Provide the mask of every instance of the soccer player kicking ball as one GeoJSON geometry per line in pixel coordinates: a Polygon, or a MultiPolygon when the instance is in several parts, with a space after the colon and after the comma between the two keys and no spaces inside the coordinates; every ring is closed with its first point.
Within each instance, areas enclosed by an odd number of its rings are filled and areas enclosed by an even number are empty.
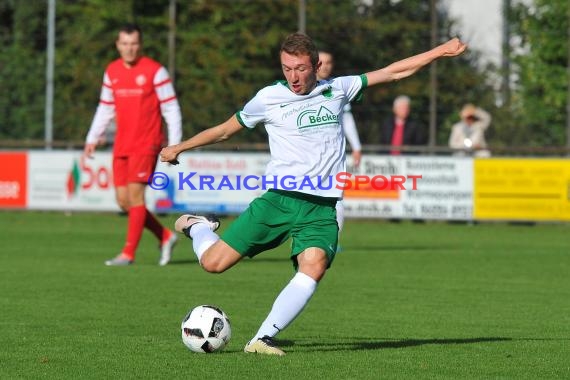
{"type": "Polygon", "coordinates": [[[244,352],[278,355],[286,354],[273,342],[273,337],[283,330],[299,315],[314,293],[318,283],[332,263],[336,252],[338,226],[335,217],[335,205],[342,192],[334,186],[323,190],[318,178],[327,178],[345,170],[345,140],[339,119],[345,106],[367,87],[406,78],[437,58],[458,56],[467,46],[455,38],[426,52],[396,62],[386,67],[361,75],[337,77],[331,80],[317,80],[317,71],[320,65],[317,48],[309,37],[300,33],[293,33],[286,38],[280,49],[280,62],[286,80],[263,88],[239,111],[222,124],[210,128],[179,144],[164,148],[159,155],[162,162],[175,162],[181,152],[226,140],[244,128],[252,128],[263,122],[269,136],[271,159],[266,169],[266,176],[295,178],[296,183],[305,183],[308,176],[313,182],[313,186],[304,186],[296,191],[279,188],[271,189],[258,198],[229,226],[221,237],[214,233],[220,225],[214,218],[194,215],[183,215],[175,222],[175,229],[193,240],[193,249],[202,267],[208,272],[221,273],[233,266],[245,256],[252,257],[262,252],[277,247],[292,236],[291,259],[297,272],[277,297],[270,312],[255,335],[245,346],[244,352]]]}

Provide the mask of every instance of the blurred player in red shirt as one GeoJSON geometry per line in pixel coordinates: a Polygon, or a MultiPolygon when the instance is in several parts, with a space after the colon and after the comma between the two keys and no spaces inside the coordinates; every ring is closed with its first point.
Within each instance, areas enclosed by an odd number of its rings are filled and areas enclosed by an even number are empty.
{"type": "Polygon", "coordinates": [[[125,245],[119,255],[105,262],[106,265],[119,266],[132,264],[144,227],[148,228],[160,242],[161,254],[159,265],[165,265],[170,261],[171,251],[177,239],[175,234],[163,226],[145,207],[145,189],[147,182],[155,167],[158,155],[165,140],[162,125],[163,116],[168,127],[168,145],[177,144],[181,139],[181,113],[174,89],[167,71],[160,63],[141,55],[142,45],[142,33],[138,26],[130,24],[119,29],[116,45],[120,58],[110,63],[105,71],[99,104],[86,139],[84,154],[88,157],[92,157],[98,142],[105,130],[114,120],[116,124],[116,133],[113,151],[113,173],[117,204],[128,213],[128,228],[125,245]]]}

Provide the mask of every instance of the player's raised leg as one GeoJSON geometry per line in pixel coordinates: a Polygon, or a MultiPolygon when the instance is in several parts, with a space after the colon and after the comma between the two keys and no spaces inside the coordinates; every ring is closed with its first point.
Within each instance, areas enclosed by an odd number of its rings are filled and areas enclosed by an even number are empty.
{"type": "Polygon", "coordinates": [[[219,228],[220,224],[219,220],[214,216],[203,216],[188,214],[184,214],[175,223],[175,230],[182,233],[192,239],[194,252],[204,270],[213,273],[221,273],[237,263],[243,257],[239,253],[219,238],[215,231],[219,228]]]}

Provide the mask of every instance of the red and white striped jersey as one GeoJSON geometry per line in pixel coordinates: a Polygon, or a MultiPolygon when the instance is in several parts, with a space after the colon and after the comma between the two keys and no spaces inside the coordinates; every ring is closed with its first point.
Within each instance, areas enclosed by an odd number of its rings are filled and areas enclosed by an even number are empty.
{"type": "Polygon", "coordinates": [[[164,136],[161,115],[165,118],[168,128],[168,145],[180,143],[182,133],[181,124],[181,113],[174,89],[166,69],[159,63],[147,57],[142,57],[131,67],[127,67],[120,58],[109,64],[105,71],[99,104],[86,139],[86,143],[96,143],[105,130],[115,118],[116,132],[114,144],[114,156],[143,155],[157,155],[164,143],[164,136]]]}

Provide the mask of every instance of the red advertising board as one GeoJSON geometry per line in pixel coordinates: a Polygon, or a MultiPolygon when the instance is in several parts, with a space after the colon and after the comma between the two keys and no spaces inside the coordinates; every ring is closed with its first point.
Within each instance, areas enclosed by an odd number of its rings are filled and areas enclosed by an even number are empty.
{"type": "Polygon", "coordinates": [[[27,204],[27,152],[0,152],[0,207],[7,208],[26,208],[27,204]]]}

